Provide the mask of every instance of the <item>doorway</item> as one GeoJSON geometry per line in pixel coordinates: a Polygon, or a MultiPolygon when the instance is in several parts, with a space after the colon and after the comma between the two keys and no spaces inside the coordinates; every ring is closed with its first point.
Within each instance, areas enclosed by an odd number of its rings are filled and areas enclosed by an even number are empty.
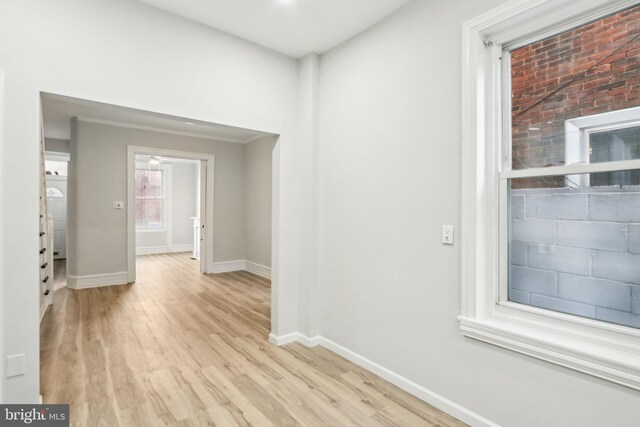
{"type": "Polygon", "coordinates": [[[127,274],[129,284],[136,281],[136,255],[150,252],[145,246],[135,244],[139,240],[150,236],[141,234],[153,233],[156,237],[166,242],[166,252],[179,251],[180,247],[174,248],[173,221],[173,165],[190,165],[197,166],[197,180],[192,183],[197,190],[196,201],[192,216],[187,217],[191,222],[191,237],[193,242],[190,250],[199,263],[201,273],[213,273],[214,265],[213,245],[214,177],[215,156],[211,154],[181,151],[130,145],[126,148],[128,152],[127,173],[127,243],[128,253],[127,274]],[[143,196],[142,181],[154,180],[154,195],[143,196]],[[145,210],[152,214],[147,216],[145,210]],[[194,230],[195,223],[199,229],[194,230]]]}
{"type": "Polygon", "coordinates": [[[136,154],[134,158],[135,163],[134,178],[135,243],[136,261],[142,256],[172,253],[187,254],[189,258],[198,263],[200,272],[206,272],[206,259],[200,256],[202,251],[201,247],[205,242],[205,236],[201,231],[206,215],[206,192],[206,170],[205,160],[172,157],[161,155],[136,154]]]}
{"type": "Polygon", "coordinates": [[[54,291],[66,285],[67,232],[68,181],[68,169],[70,158],[69,153],[50,151],[45,151],[45,180],[48,218],[52,220],[53,226],[53,245],[51,249],[53,252],[53,271],[54,291]]]}
{"type": "Polygon", "coordinates": [[[66,259],[66,240],[67,218],[67,183],[69,155],[61,154],[54,154],[45,152],[45,157],[47,209],[49,214],[53,216],[54,222],[54,259],[58,260],[62,260],[66,259]]]}

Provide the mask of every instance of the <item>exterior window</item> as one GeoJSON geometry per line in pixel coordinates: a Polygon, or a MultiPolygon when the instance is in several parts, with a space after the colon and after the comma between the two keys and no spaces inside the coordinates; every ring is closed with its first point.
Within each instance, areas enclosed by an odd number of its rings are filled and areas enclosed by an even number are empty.
{"type": "Polygon", "coordinates": [[[166,204],[164,170],[152,170],[136,169],[135,174],[135,203],[136,229],[148,229],[153,230],[165,228],[165,205],[166,204]]]}
{"type": "MultiPolygon", "coordinates": [[[[598,131],[589,134],[589,157],[591,163],[636,159],[640,159],[640,126],[633,127],[598,131]]],[[[640,171],[636,170],[632,171],[621,171],[602,174],[598,177],[593,175],[590,177],[592,186],[609,186],[613,185],[626,186],[636,186],[640,185],[640,171]]]]}
{"type": "Polygon", "coordinates": [[[637,84],[640,71],[640,32],[634,22],[640,21],[640,7],[635,7],[507,52],[511,59],[511,169],[521,171],[518,178],[503,176],[504,186],[508,190],[509,230],[508,301],[640,329],[640,169],[626,169],[619,162],[640,159],[640,91],[637,84]],[[587,165],[600,164],[597,172],[571,175],[566,167],[577,164],[587,165]],[[556,172],[549,176],[543,168],[554,167],[556,172]]]}
{"type": "Polygon", "coordinates": [[[640,5],[626,0],[595,0],[587,2],[537,1],[508,2],[463,24],[462,149],[462,292],[460,330],[466,336],[640,390],[640,79],[640,5]]]}

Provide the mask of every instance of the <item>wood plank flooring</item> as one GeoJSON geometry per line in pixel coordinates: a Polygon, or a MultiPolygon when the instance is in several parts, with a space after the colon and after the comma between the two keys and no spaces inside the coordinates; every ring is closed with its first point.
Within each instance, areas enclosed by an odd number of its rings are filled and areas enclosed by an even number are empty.
{"type": "Polygon", "coordinates": [[[41,388],[45,403],[70,403],[73,426],[311,426],[463,426],[460,422],[320,346],[310,350],[298,344],[277,347],[267,342],[270,326],[270,281],[245,272],[201,276],[196,262],[184,253],[138,257],[138,280],[136,284],[74,291],[64,288],[56,290],[54,307],[47,312],[41,328],[41,388]]]}

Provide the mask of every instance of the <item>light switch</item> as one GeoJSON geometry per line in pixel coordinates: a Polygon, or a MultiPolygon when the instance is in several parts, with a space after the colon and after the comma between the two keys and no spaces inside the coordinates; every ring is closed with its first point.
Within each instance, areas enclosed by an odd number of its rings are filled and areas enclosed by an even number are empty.
{"type": "Polygon", "coordinates": [[[454,243],[454,227],[450,225],[444,225],[442,228],[442,243],[448,245],[453,245],[454,243]]]}
{"type": "Polygon", "coordinates": [[[113,208],[116,209],[123,209],[124,207],[124,202],[120,201],[117,201],[113,202],[113,208]]]}
{"type": "Polygon", "coordinates": [[[6,361],[6,378],[22,375],[24,374],[25,356],[24,354],[18,354],[16,355],[7,356],[6,361]]]}

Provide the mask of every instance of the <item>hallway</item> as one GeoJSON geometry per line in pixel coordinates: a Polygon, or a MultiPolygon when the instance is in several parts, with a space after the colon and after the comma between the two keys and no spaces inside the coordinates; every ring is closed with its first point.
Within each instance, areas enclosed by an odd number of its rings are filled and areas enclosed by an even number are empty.
{"type": "Polygon", "coordinates": [[[41,389],[45,403],[71,403],[71,426],[149,426],[168,425],[191,426],[294,426],[459,426],[463,424],[372,374],[321,347],[308,349],[298,344],[278,348],[266,341],[270,330],[270,281],[252,274],[240,272],[206,276],[199,273],[197,264],[185,253],[137,257],[138,281],[133,285],[107,287],[75,291],[65,288],[56,291],[54,307],[45,316],[41,332],[41,389]]]}

